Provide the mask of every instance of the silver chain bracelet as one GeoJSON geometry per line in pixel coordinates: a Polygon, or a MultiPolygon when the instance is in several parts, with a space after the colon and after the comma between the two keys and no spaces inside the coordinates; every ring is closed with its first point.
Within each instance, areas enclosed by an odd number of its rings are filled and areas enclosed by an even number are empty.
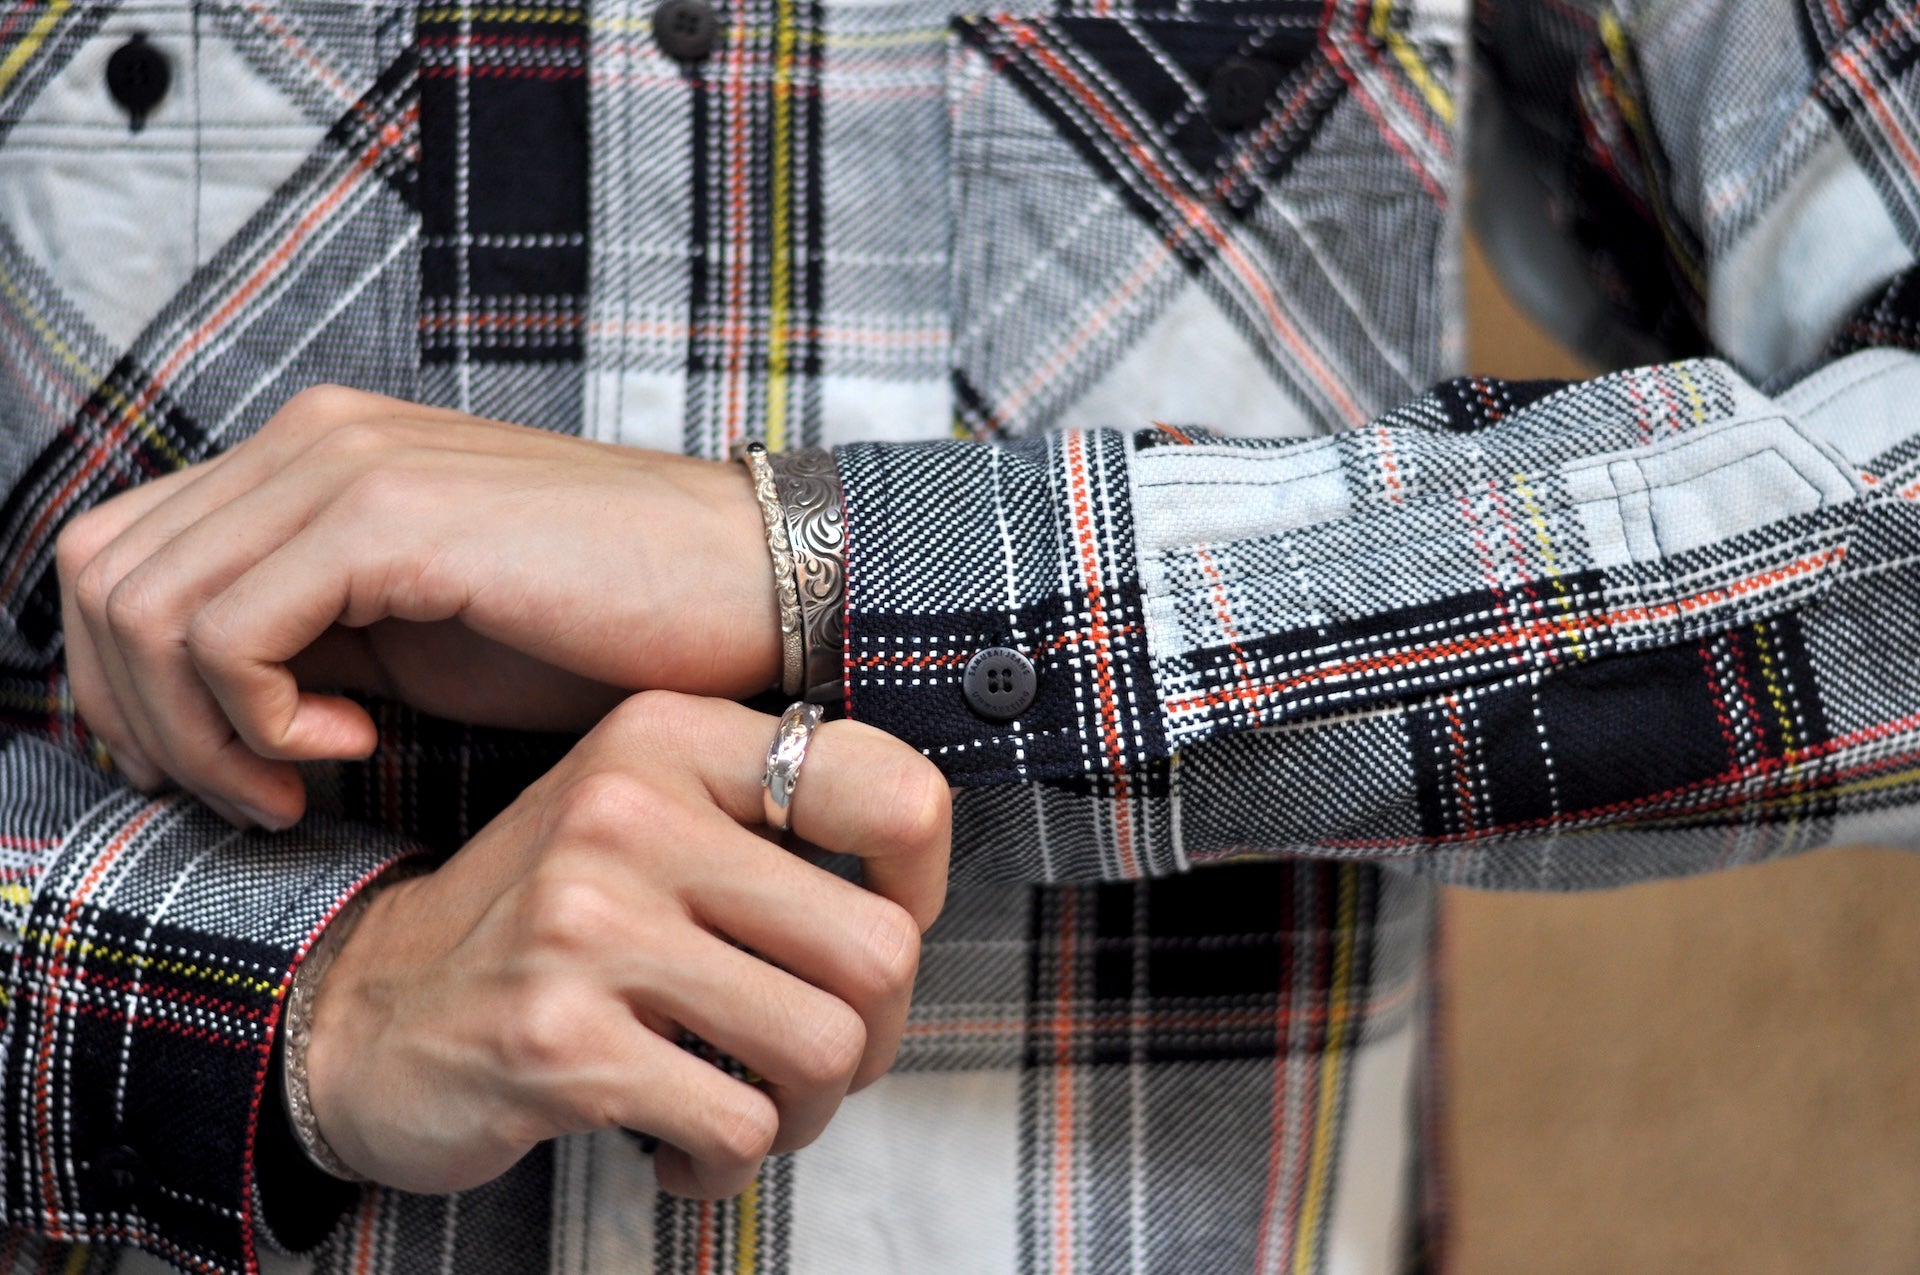
{"type": "Polygon", "coordinates": [[[282,1032],[282,1100],[296,1141],[311,1162],[326,1174],[348,1182],[363,1183],[369,1180],[346,1165],[321,1135],[312,1105],[307,1060],[312,1034],[313,1006],[323,978],[373,899],[385,889],[427,872],[426,865],[416,860],[397,864],[366,885],[343,906],[314,941],[295,972],[287,993],[282,1032]]]}
{"type": "Polygon", "coordinates": [[[781,637],[782,656],[781,689],[788,696],[799,696],[805,669],[801,611],[787,519],[771,462],[772,454],[758,441],[750,441],[737,449],[737,456],[748,469],[760,508],[773,571],[781,637]]]}

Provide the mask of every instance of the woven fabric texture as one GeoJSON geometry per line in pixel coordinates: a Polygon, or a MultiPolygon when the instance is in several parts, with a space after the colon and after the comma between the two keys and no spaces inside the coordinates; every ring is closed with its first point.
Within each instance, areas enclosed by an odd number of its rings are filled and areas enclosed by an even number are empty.
{"type": "Polygon", "coordinates": [[[722,0],[715,52],[697,64],[664,56],[640,0],[412,6],[392,0],[32,0],[0,23],[0,1208],[12,1271],[610,1272],[615,1271],[1395,1271],[1444,1262],[1428,1020],[1434,881],[1567,889],[1711,868],[1852,838],[1914,840],[1920,460],[1914,44],[1907,11],[1879,0],[1213,0],[1023,4],[987,13],[927,0],[722,0]],[[593,438],[717,458],[742,437],[837,447],[851,534],[846,710],[922,746],[959,786],[953,900],[927,945],[901,1065],[736,1201],[697,1204],[659,1193],[644,1140],[620,1132],[554,1142],[484,1189],[432,1199],[369,1189],[313,1253],[277,1255],[253,1186],[273,1034],[289,971],[346,896],[401,854],[454,851],[569,745],[374,708],[383,744],[366,764],[313,769],[316,816],[287,835],[237,837],[189,798],[140,799],[102,768],[65,689],[51,546],[73,513],[246,438],[296,389],[328,380],[593,438]],[[1494,201],[1514,217],[1538,212],[1607,315],[1596,345],[1661,361],[1575,386],[1461,380],[1456,268],[1468,107],[1497,115],[1537,198],[1494,201]],[[997,643],[1026,651],[1041,674],[1032,710],[1000,727],[968,712],[958,681],[971,652],[997,643]],[[170,61],[172,89],[136,131],[104,87],[106,59],[138,34],[170,61]],[[1227,66],[1254,66],[1271,90],[1253,119],[1226,127],[1213,96],[1227,66]]]}

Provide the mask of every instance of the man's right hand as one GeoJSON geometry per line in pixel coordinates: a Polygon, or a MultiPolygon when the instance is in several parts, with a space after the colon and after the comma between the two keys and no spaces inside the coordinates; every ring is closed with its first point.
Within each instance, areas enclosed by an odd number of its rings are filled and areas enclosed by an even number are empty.
{"type": "Polygon", "coordinates": [[[382,891],[344,945],[318,994],[307,1066],[320,1132],[348,1165],[387,1186],[434,1194],[467,1189],[495,1178],[541,1140],[620,1126],[658,1136],[657,1176],[666,1191],[708,1198],[736,1194],[750,1184],[764,1155],[808,1144],[825,1127],[845,1093],[880,1076],[892,1062],[905,1022],[920,938],[944,902],[950,831],[948,791],[940,772],[911,748],[856,722],[827,723],[816,731],[793,801],[793,832],[818,848],[860,858],[867,890],[839,878],[759,834],[761,772],[776,720],[728,702],[650,691],[620,705],[564,759],[435,873],[382,891]],[[740,1081],[675,1043],[686,1030],[747,1065],[763,1083],[740,1081]]]}

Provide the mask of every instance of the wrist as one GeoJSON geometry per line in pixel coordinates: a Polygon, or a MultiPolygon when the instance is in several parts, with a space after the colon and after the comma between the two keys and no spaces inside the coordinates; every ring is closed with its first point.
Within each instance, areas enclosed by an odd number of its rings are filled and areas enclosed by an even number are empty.
{"type": "Polygon", "coordinates": [[[365,1140],[358,1136],[349,1095],[354,1090],[354,1062],[372,1055],[371,1043],[378,1036],[389,998],[381,993],[380,967],[386,963],[376,949],[388,913],[401,902],[405,892],[419,885],[419,872],[402,865],[387,878],[364,887],[320,937],[302,968],[305,984],[296,976],[295,994],[306,998],[305,1032],[295,1034],[295,998],[289,997],[284,1093],[295,1138],[309,1159],[329,1175],[351,1181],[368,1179],[362,1167],[371,1164],[365,1140]]]}

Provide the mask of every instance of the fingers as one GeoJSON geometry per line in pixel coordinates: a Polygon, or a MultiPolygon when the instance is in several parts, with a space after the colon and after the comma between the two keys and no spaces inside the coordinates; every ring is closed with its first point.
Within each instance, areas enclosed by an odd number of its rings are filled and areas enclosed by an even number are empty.
{"type": "MultiPolygon", "coordinates": [[[[118,706],[146,757],[182,784],[237,821],[276,827],[292,823],[302,812],[304,797],[298,774],[283,759],[240,735],[195,668],[192,647],[196,623],[207,599],[305,525],[313,498],[297,484],[272,481],[208,508],[209,501],[221,499],[229,466],[178,493],[125,531],[83,572],[80,592],[84,618],[118,706]]],[[[353,741],[358,751],[329,754],[363,756],[373,743],[372,723],[366,721],[353,741]]]]}
{"type": "Polygon", "coordinates": [[[237,574],[193,617],[187,636],[194,682],[205,689],[236,733],[262,755],[296,761],[361,757],[378,741],[371,720],[349,700],[301,691],[289,664],[337,623],[360,624],[389,617],[413,621],[443,620],[458,611],[458,597],[440,601],[411,594],[403,580],[408,547],[438,540],[431,528],[412,524],[403,531],[348,517],[327,516],[305,525],[301,533],[237,574]]]}
{"type": "Polygon", "coordinates": [[[713,871],[702,879],[692,898],[698,920],[844,1002],[864,1025],[864,1042],[849,1087],[857,1091],[890,1068],[905,1028],[920,948],[918,926],[904,908],[755,838],[743,847],[716,838],[709,848],[713,871]]]}
{"type": "Polygon", "coordinates": [[[656,1009],[762,1076],[779,1113],[779,1131],[771,1149],[789,1151],[812,1142],[828,1124],[854,1079],[866,1048],[866,1023],[846,1002],[700,930],[676,945],[670,970],[641,959],[630,966],[628,991],[638,1004],[656,1009]]]}
{"type": "MultiPolygon", "coordinates": [[[[822,724],[814,733],[791,804],[792,832],[822,849],[860,858],[867,887],[905,908],[922,930],[932,923],[944,903],[951,832],[951,798],[942,774],[909,746],[865,724],[845,721],[822,724]]],[[[776,719],[735,704],[661,692],[648,692],[625,701],[596,732],[639,766],[666,750],[703,784],[717,806],[736,822],[753,826],[762,823],[761,778],[776,719]]]]}
{"type": "Polygon", "coordinates": [[[674,1194],[699,1198],[721,1198],[737,1195],[751,1185],[780,1132],[780,1112],[772,1098],[636,1023],[620,1034],[622,1043],[598,1080],[576,1088],[568,1099],[580,1128],[624,1127],[659,1137],[665,1143],[656,1155],[656,1169],[663,1188],[674,1194]]]}
{"type": "Polygon", "coordinates": [[[88,614],[102,612],[105,590],[99,582],[108,579],[95,564],[106,551],[154,508],[196,481],[211,462],[141,485],[71,519],[61,531],[55,547],[70,695],[82,720],[106,746],[117,767],[138,787],[150,789],[161,784],[165,776],[136,742],[134,727],[117,699],[88,614]],[[92,592],[98,595],[98,606],[83,606],[81,582],[92,570],[92,592]]]}

